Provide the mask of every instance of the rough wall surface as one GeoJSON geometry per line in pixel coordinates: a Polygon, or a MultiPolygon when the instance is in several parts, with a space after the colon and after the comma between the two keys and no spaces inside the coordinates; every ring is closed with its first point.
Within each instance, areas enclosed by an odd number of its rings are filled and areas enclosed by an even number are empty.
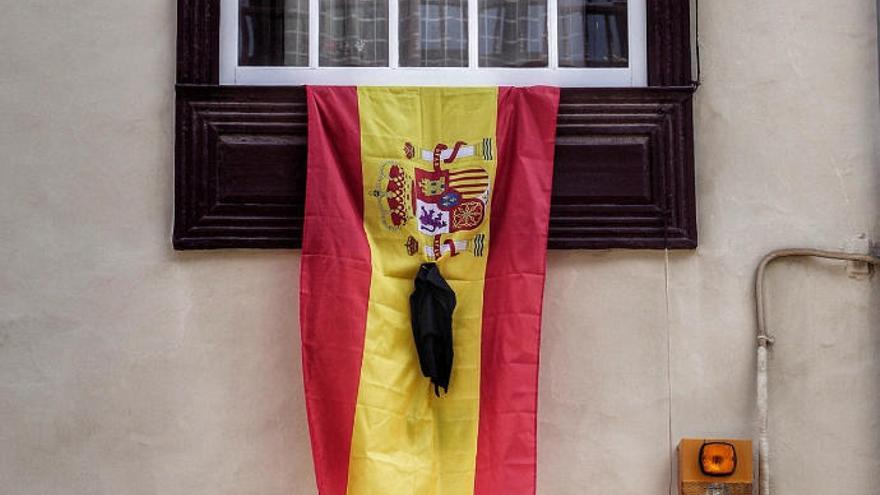
{"type": "MultiPolygon", "coordinates": [[[[164,495],[314,494],[301,388],[297,326],[298,254],[294,252],[233,252],[175,253],[170,250],[174,12],[173,0],[53,2],[6,2],[0,21],[0,345],[0,492],[19,495],[159,494],[164,495]]],[[[539,485],[541,494],[662,494],[670,490],[670,445],[683,436],[751,436],[754,423],[752,269],[766,250],[789,246],[845,247],[861,232],[880,240],[880,173],[877,166],[878,95],[874,0],[778,1],[701,1],[702,86],[695,106],[701,248],[692,253],[643,252],[554,252],[550,255],[542,358],[539,485]]],[[[776,493],[873,494],[880,479],[880,313],[878,280],[850,280],[839,263],[784,262],[770,270],[771,330],[777,337],[771,391],[776,493]]]]}

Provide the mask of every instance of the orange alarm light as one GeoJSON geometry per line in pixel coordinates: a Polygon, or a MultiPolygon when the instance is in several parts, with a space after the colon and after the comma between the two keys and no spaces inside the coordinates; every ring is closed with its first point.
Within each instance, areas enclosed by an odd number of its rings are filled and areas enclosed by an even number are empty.
{"type": "Polygon", "coordinates": [[[702,473],[708,476],[727,476],[731,475],[736,471],[737,461],[736,449],[733,444],[725,442],[706,442],[701,446],[699,456],[700,466],[702,473]]]}

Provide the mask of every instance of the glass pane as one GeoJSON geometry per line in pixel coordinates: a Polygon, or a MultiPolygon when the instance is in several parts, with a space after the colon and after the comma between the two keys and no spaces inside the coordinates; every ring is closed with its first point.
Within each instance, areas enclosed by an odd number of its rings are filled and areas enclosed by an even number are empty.
{"type": "Polygon", "coordinates": [[[399,65],[403,67],[466,67],[468,63],[467,4],[466,0],[399,0],[399,65]]]}
{"type": "Polygon", "coordinates": [[[627,0],[558,0],[559,67],[628,67],[628,57],[627,0]]]}
{"type": "Polygon", "coordinates": [[[320,0],[320,47],[319,66],[351,66],[376,67],[388,65],[388,31],[387,0],[320,0]]]}
{"type": "Polygon", "coordinates": [[[308,66],[308,0],[239,0],[239,66],[308,66]]]}
{"type": "Polygon", "coordinates": [[[546,67],[548,62],[547,21],[547,0],[479,0],[479,66],[484,67],[546,67]]]}

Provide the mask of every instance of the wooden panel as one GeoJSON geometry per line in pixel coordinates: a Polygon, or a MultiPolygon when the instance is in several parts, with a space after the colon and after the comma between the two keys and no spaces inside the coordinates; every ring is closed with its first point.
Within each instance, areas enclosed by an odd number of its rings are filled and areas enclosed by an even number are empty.
{"type": "MultiPolygon", "coordinates": [[[[561,98],[550,231],[550,248],[597,248],[620,247],[643,248],[691,248],[696,246],[695,211],[693,197],[693,159],[686,137],[690,132],[690,90],[646,89],[564,89],[561,98]]],[[[177,249],[248,248],[294,248],[300,245],[306,168],[306,113],[303,89],[296,87],[251,87],[179,86],[177,96],[177,129],[176,208],[174,244],[177,249]]]]}
{"type": "Polygon", "coordinates": [[[556,248],[596,248],[619,247],[642,248],[696,248],[696,211],[694,201],[692,144],[685,137],[691,134],[691,90],[640,89],[600,90],[566,89],[562,93],[558,123],[554,187],[551,205],[550,246],[556,248]]]}
{"type": "Polygon", "coordinates": [[[215,84],[219,82],[219,48],[220,0],[178,0],[177,62],[177,82],[183,84],[215,84]]]}
{"type": "Polygon", "coordinates": [[[306,138],[306,112],[303,89],[299,88],[258,88],[190,86],[178,88],[177,101],[176,170],[174,247],[180,249],[255,247],[270,248],[296,247],[300,243],[305,188],[306,138]]]}
{"type": "Polygon", "coordinates": [[[305,136],[293,135],[253,134],[255,133],[243,133],[220,135],[219,140],[218,166],[218,201],[224,203],[244,204],[260,202],[284,204],[303,200],[305,175],[305,169],[296,165],[305,161],[305,136]],[[258,156],[267,163],[278,163],[279,167],[263,167],[253,161],[258,156]]]}
{"type": "Polygon", "coordinates": [[[647,0],[647,38],[648,84],[652,86],[689,86],[693,84],[691,60],[690,0],[647,0]]]}

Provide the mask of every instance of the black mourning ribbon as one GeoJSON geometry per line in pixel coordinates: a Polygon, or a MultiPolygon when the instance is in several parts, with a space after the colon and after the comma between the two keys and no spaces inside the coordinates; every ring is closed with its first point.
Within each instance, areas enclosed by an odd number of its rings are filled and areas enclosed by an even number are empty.
{"type": "Polygon", "coordinates": [[[456,302],[455,293],[441,275],[436,263],[423,263],[420,268],[414,282],[415,289],[410,298],[412,329],[422,374],[431,379],[435,393],[439,398],[441,387],[447,394],[452,370],[453,356],[452,317],[456,302]]]}

